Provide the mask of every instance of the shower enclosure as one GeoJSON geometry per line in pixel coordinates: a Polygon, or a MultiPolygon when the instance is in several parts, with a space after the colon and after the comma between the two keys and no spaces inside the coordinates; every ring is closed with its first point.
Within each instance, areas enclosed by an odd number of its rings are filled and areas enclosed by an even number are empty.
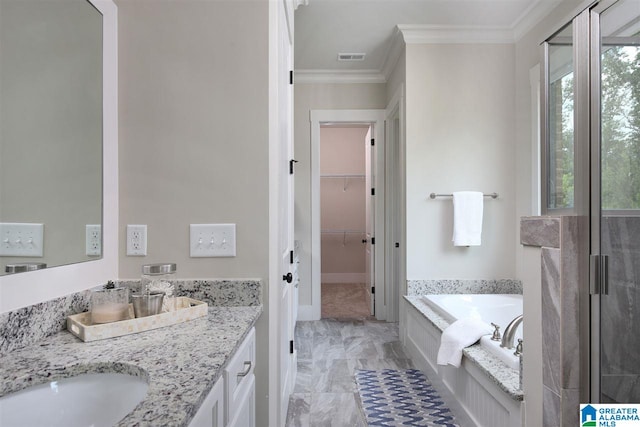
{"type": "Polygon", "coordinates": [[[578,217],[580,242],[577,257],[583,276],[580,285],[579,310],[580,334],[581,402],[618,403],[640,403],[640,0],[601,0],[586,9],[544,43],[543,134],[545,138],[543,158],[543,213],[549,215],[572,215],[578,217]]]}

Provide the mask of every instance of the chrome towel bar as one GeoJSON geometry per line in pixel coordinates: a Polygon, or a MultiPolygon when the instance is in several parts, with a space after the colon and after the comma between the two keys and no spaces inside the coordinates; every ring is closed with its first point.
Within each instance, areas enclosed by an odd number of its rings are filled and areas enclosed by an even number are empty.
{"type": "MultiPolygon", "coordinates": [[[[441,194],[431,193],[429,197],[432,199],[434,199],[438,197],[451,197],[454,195],[450,194],[441,194]]],[[[494,199],[495,199],[499,197],[498,193],[494,193],[496,192],[488,194],[483,194],[484,197],[490,197],[494,199]]]]}

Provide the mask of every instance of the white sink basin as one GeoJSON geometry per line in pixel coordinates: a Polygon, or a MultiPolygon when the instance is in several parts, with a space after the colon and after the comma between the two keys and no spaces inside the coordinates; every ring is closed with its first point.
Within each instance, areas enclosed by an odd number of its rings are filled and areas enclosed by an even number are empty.
{"type": "Polygon", "coordinates": [[[0,398],[0,427],[33,426],[89,426],[94,427],[114,425],[132,411],[147,394],[148,385],[144,378],[129,375],[113,373],[94,373],[80,375],[29,387],[25,389],[0,398]]]}

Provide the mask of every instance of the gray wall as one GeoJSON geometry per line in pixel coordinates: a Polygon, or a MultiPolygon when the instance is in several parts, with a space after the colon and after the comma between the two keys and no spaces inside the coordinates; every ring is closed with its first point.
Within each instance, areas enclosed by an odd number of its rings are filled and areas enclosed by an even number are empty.
{"type": "Polygon", "coordinates": [[[407,44],[406,49],[406,213],[407,280],[436,279],[484,279],[513,278],[515,273],[514,243],[515,239],[515,169],[513,160],[515,156],[514,136],[514,45],[462,44],[443,45],[407,44]],[[471,190],[500,193],[499,199],[485,199],[482,244],[478,247],[454,247],[451,241],[453,225],[453,210],[450,198],[429,199],[429,193],[449,193],[463,190],[471,190]]]}
{"type": "MultiPolygon", "coordinates": [[[[268,56],[268,3],[263,1],[116,0],[119,14],[119,95],[120,271],[120,279],[139,278],[141,264],[160,262],[176,262],[178,278],[260,278],[266,286],[262,295],[268,295],[268,56]],[[228,223],[237,224],[237,256],[233,258],[189,258],[189,223],[228,223]],[[127,224],[148,224],[148,257],[126,257],[125,232],[127,224]]],[[[258,420],[268,420],[268,299],[264,298],[265,312],[257,324],[256,400],[258,420]]]]}

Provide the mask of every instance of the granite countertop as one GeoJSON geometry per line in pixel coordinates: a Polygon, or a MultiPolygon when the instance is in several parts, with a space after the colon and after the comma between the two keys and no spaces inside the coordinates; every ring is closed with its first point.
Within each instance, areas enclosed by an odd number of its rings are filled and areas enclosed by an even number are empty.
{"type": "Polygon", "coordinates": [[[59,332],[29,346],[15,350],[0,356],[0,397],[29,386],[86,373],[107,372],[123,373],[144,377],[149,385],[147,396],[130,414],[120,421],[119,426],[155,426],[159,425],[186,426],[195,414],[224,368],[262,312],[262,305],[235,307],[209,307],[208,316],[187,322],[146,332],[115,338],[85,343],[66,331],[59,332]]]}
{"type": "MultiPolygon", "coordinates": [[[[523,401],[523,393],[519,386],[519,372],[509,367],[499,359],[488,352],[478,344],[463,348],[463,355],[482,370],[492,382],[509,395],[513,399],[519,401],[523,401]]],[[[442,332],[450,325],[449,322],[433,310],[424,302],[420,296],[405,296],[404,298],[415,308],[435,327],[442,332]]]]}

